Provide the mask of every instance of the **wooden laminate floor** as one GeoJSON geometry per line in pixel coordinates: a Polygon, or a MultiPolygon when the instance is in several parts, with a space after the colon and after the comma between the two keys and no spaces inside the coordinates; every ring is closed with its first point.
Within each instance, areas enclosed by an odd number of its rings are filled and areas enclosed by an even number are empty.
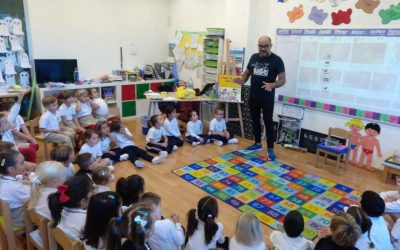
{"type": "MultiPolygon", "coordinates": [[[[146,162],[145,169],[137,169],[128,161],[115,164],[115,173],[116,179],[122,176],[128,176],[132,174],[140,174],[145,180],[145,191],[151,191],[159,194],[162,198],[162,205],[163,215],[168,218],[172,212],[180,215],[181,224],[186,225],[186,212],[190,209],[196,207],[197,201],[207,193],[185,181],[171,172],[174,169],[192,163],[207,159],[218,155],[245,148],[254,142],[246,139],[239,138],[239,144],[235,145],[229,145],[222,147],[218,147],[212,144],[196,147],[186,144],[176,152],[172,153],[165,162],[159,165],[152,165],[146,162]]],[[[334,165],[324,166],[318,169],[314,167],[315,155],[307,153],[302,153],[289,150],[276,146],[277,159],[281,162],[350,187],[360,191],[369,190],[373,190],[377,192],[390,189],[396,189],[394,183],[388,184],[383,183],[381,179],[382,171],[371,172],[349,165],[346,171],[342,170],[337,170],[334,165]]],[[[240,211],[224,203],[219,201],[219,215],[218,220],[224,224],[225,232],[226,236],[232,236],[234,232],[236,221],[240,214],[240,211]]],[[[144,147],[145,137],[141,134],[140,121],[136,119],[123,122],[130,130],[134,136],[135,142],[139,147],[144,147]]],[[[265,240],[269,245],[269,237],[271,230],[269,227],[262,225],[265,232],[265,240]]],[[[38,163],[44,160],[42,148],[38,154],[38,163]]],[[[267,154],[265,150],[259,154],[267,154]]],[[[113,182],[112,189],[115,189],[113,182]]]]}

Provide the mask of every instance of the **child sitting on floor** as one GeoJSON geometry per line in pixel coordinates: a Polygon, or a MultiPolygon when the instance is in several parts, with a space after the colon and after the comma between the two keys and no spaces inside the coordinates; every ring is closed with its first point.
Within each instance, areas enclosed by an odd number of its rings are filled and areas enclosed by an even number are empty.
{"type": "Polygon", "coordinates": [[[116,143],[116,147],[120,148],[124,154],[128,154],[130,160],[135,166],[139,168],[144,168],[144,163],[138,159],[141,158],[153,164],[159,164],[163,162],[167,156],[167,153],[163,151],[159,152],[159,156],[154,157],[146,152],[146,151],[138,147],[134,144],[133,137],[129,130],[124,126],[122,125],[120,121],[112,121],[110,124],[111,137],[116,143]]]}
{"type": "Polygon", "coordinates": [[[12,221],[15,227],[20,227],[24,226],[24,206],[25,202],[29,200],[31,196],[30,190],[30,186],[22,181],[21,178],[17,178],[17,176],[22,176],[24,172],[24,157],[19,152],[14,150],[9,150],[11,151],[0,152],[0,199],[7,203],[8,203],[11,213],[12,221]]]}
{"type": "Polygon", "coordinates": [[[284,232],[276,230],[272,232],[270,236],[270,241],[276,250],[294,249],[305,250],[310,250],[314,249],[314,243],[302,237],[301,234],[304,229],[304,219],[302,215],[297,210],[291,211],[285,216],[283,226],[284,232]]]}
{"type": "Polygon", "coordinates": [[[214,141],[214,144],[218,146],[222,146],[228,144],[234,144],[238,143],[238,141],[234,136],[234,135],[228,132],[225,120],[223,118],[224,114],[223,110],[217,108],[214,113],[216,117],[212,119],[210,123],[209,131],[210,139],[214,141]]]}
{"type": "Polygon", "coordinates": [[[145,182],[143,178],[138,175],[134,174],[127,177],[123,177],[119,178],[116,184],[116,192],[121,196],[122,200],[123,210],[125,210],[132,205],[133,205],[139,201],[139,197],[144,191],[145,186],[145,182]]]}
{"type": "Polygon", "coordinates": [[[365,212],[360,207],[356,206],[351,206],[347,209],[346,213],[347,213],[354,217],[355,221],[359,225],[361,230],[361,234],[355,245],[355,247],[361,250],[367,249],[371,249],[372,250],[376,249],[374,244],[371,239],[371,230],[372,224],[371,220],[365,212]]]}
{"type": "Polygon", "coordinates": [[[218,215],[218,204],[216,199],[209,196],[205,196],[199,200],[197,205],[197,209],[191,209],[188,213],[188,219],[186,236],[187,238],[187,242],[184,250],[208,249],[217,247],[217,243],[222,244],[226,243],[223,227],[223,224],[215,220],[218,215]]]}
{"type": "Polygon", "coordinates": [[[153,115],[148,122],[148,125],[150,128],[146,136],[146,149],[153,152],[160,152],[165,151],[169,154],[173,151],[177,150],[178,147],[171,142],[168,138],[165,130],[163,126],[163,120],[161,116],[162,115],[153,115]]]}
{"type": "Polygon", "coordinates": [[[69,146],[65,145],[58,145],[54,147],[53,147],[51,151],[50,152],[50,156],[51,160],[56,161],[62,163],[67,170],[66,175],[66,180],[68,180],[71,178],[75,175],[75,170],[73,165],[72,162],[74,162],[76,157],[75,158],[75,153],[73,149],[69,146]]]}
{"type": "Polygon", "coordinates": [[[110,184],[115,180],[115,176],[112,173],[108,167],[100,167],[93,170],[92,173],[93,182],[96,184],[96,188],[95,193],[99,193],[109,191],[111,191],[110,184]]]}
{"type": "Polygon", "coordinates": [[[170,105],[171,106],[167,106],[165,110],[166,118],[163,125],[166,132],[166,134],[170,143],[177,146],[177,147],[181,147],[183,145],[183,141],[179,127],[178,123],[177,116],[176,108],[170,105]]]}
{"type": "Polygon", "coordinates": [[[231,238],[229,245],[229,250],[265,250],[266,248],[265,244],[263,240],[263,231],[260,222],[256,216],[252,214],[247,213],[243,213],[240,217],[237,223],[235,232],[235,236],[231,238]]]}
{"type": "Polygon", "coordinates": [[[89,96],[88,91],[84,89],[79,89],[81,90],[76,91],[76,96],[77,100],[76,105],[76,116],[78,120],[82,127],[86,128],[89,126],[94,126],[97,122],[97,120],[93,117],[92,113],[93,109],[94,109],[98,108],[97,104],[96,104],[90,100],[89,96]]]}
{"type": "Polygon", "coordinates": [[[90,180],[91,181],[93,180],[92,173],[93,170],[100,167],[105,167],[100,164],[100,158],[95,158],[89,153],[82,153],[84,154],[79,154],[76,158],[76,162],[79,166],[79,170],[76,172],[75,176],[82,176],[90,180]]]}
{"type": "Polygon", "coordinates": [[[109,117],[109,109],[107,104],[104,99],[101,98],[99,93],[97,89],[96,88],[92,88],[89,90],[90,98],[91,98],[93,103],[96,104],[97,108],[93,108],[94,114],[96,119],[99,120],[107,120],[109,117]]]}
{"type": "Polygon", "coordinates": [[[186,133],[185,135],[187,140],[192,143],[192,146],[196,146],[202,144],[206,144],[209,140],[208,135],[204,134],[203,131],[203,125],[202,121],[198,119],[197,111],[193,110],[192,109],[189,113],[189,121],[187,124],[186,129],[186,133]]]}
{"type": "Polygon", "coordinates": [[[99,141],[99,137],[98,133],[94,130],[90,129],[87,129],[84,134],[85,143],[82,146],[79,152],[79,154],[87,153],[91,154],[93,158],[98,159],[99,159],[99,162],[100,166],[108,166],[113,172],[114,168],[112,165],[112,161],[108,158],[107,159],[107,155],[103,155],[103,153],[101,149],[101,145],[99,141]]]}
{"type": "Polygon", "coordinates": [[[149,192],[145,192],[140,198],[140,202],[144,202],[148,204],[152,207],[152,215],[155,222],[153,232],[148,241],[151,249],[159,249],[180,250],[185,240],[184,232],[182,227],[179,221],[179,216],[174,213],[171,215],[171,219],[162,219],[161,204],[161,197],[155,193],[149,192]]]}
{"type": "Polygon", "coordinates": [[[123,161],[128,160],[129,156],[128,154],[122,152],[122,149],[118,148],[113,148],[111,147],[116,145],[116,143],[111,135],[109,124],[107,121],[99,121],[96,125],[96,130],[99,134],[101,149],[103,154],[106,158],[110,158],[113,162],[123,161]]]}

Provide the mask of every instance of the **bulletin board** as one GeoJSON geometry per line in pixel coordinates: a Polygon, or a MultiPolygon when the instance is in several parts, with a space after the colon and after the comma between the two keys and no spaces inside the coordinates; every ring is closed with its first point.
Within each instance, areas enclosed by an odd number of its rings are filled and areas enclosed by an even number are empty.
{"type": "Polygon", "coordinates": [[[181,31],[177,31],[175,38],[175,47],[172,51],[175,58],[178,70],[179,79],[186,81],[192,81],[194,86],[200,88],[202,83],[203,63],[203,43],[206,32],[197,32],[181,31]]]}

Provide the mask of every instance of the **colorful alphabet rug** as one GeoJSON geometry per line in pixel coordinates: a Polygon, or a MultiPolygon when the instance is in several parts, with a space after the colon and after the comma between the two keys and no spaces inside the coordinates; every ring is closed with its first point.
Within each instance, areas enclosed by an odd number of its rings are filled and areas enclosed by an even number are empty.
{"type": "Polygon", "coordinates": [[[297,210],[303,215],[305,222],[305,229],[302,235],[311,240],[315,238],[320,230],[329,226],[331,218],[338,212],[342,212],[344,207],[357,203],[360,199],[361,193],[353,189],[276,161],[269,161],[268,158],[246,150],[240,150],[195,163],[173,170],[175,174],[208,193],[243,212],[248,212],[256,215],[260,221],[274,229],[281,227],[285,216],[290,210],[297,210]]]}

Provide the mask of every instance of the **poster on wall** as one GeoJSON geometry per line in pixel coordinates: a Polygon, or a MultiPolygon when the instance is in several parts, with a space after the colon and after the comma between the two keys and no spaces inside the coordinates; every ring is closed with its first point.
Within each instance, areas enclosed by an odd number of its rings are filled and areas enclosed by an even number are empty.
{"type": "Polygon", "coordinates": [[[241,102],[241,85],[235,82],[235,79],[239,77],[236,75],[219,75],[218,86],[218,97],[220,100],[234,102],[241,102]]]}

